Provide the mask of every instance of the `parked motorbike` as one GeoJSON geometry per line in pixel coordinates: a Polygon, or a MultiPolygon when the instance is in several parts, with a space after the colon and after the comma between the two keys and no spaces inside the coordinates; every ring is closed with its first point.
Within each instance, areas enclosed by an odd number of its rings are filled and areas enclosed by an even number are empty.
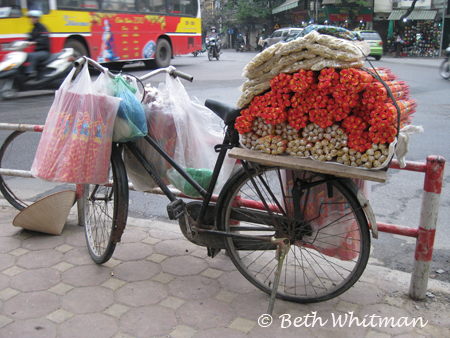
{"type": "Polygon", "coordinates": [[[243,42],[241,43],[236,42],[235,46],[236,52],[244,52],[245,50],[245,44],[243,42]]]}
{"type": "Polygon", "coordinates": [[[450,65],[449,61],[450,53],[450,46],[444,50],[445,57],[441,65],[440,64],[439,72],[442,78],[443,77],[445,79],[449,79],[450,77],[450,65]]]}
{"type": "Polygon", "coordinates": [[[214,58],[216,58],[218,61],[220,57],[220,54],[218,50],[218,46],[219,42],[218,43],[217,39],[212,37],[213,38],[209,38],[209,40],[207,44],[208,54],[208,58],[210,61],[214,58]]]}
{"type": "Polygon", "coordinates": [[[206,51],[206,44],[202,44],[202,48],[203,49],[199,50],[196,51],[191,53],[195,56],[193,57],[195,57],[201,54],[206,51]]]}
{"type": "Polygon", "coordinates": [[[22,51],[27,47],[27,41],[16,41],[7,50],[12,52],[5,55],[4,59],[0,63],[0,97],[4,99],[11,99],[17,96],[18,92],[47,89],[57,89],[73,67],[73,63],[75,56],[75,52],[73,48],[64,48],[60,53],[51,54],[49,58],[37,65],[37,76],[33,78],[28,77],[24,72],[25,68],[24,65],[27,59],[27,53],[22,51]]]}

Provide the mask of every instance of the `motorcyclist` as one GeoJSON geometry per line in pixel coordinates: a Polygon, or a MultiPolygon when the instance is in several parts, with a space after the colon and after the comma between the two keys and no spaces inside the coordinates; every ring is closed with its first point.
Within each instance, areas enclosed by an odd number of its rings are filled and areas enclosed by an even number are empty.
{"type": "Polygon", "coordinates": [[[240,32],[236,41],[236,49],[239,49],[241,44],[244,44],[245,46],[245,41],[241,33],[240,32]]]}
{"type": "Polygon", "coordinates": [[[216,33],[216,28],[217,27],[213,26],[211,28],[211,34],[210,38],[215,38],[217,42],[217,52],[220,53],[221,47],[220,35],[217,31],[216,33]]]}
{"type": "Polygon", "coordinates": [[[29,17],[32,24],[33,24],[33,28],[28,39],[28,46],[35,46],[34,52],[28,53],[27,61],[29,64],[25,69],[25,74],[31,77],[36,76],[36,67],[38,63],[44,61],[50,57],[50,43],[49,34],[47,29],[39,20],[43,13],[38,10],[31,10],[27,12],[27,16],[29,17]]]}

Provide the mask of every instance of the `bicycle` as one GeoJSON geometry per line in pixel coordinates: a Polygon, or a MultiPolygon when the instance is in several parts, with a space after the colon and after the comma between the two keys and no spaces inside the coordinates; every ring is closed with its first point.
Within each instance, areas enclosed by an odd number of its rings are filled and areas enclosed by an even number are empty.
{"type": "MultiPolygon", "coordinates": [[[[88,250],[94,262],[101,265],[109,260],[126,227],[128,208],[128,180],[122,156],[123,149],[127,147],[169,199],[167,208],[169,219],[178,220],[183,235],[193,243],[207,248],[209,257],[213,258],[224,248],[240,273],[257,288],[271,295],[268,313],[272,312],[275,298],[301,303],[312,303],[325,301],[341,295],[356,283],[366,267],[370,252],[369,218],[371,226],[376,227],[370,205],[352,179],[314,170],[299,170],[287,165],[268,165],[241,159],[241,166],[227,181],[217,197],[213,192],[222,164],[230,149],[239,147],[239,135],[234,126],[240,110],[231,105],[210,99],[204,104],[221,118],[226,127],[222,144],[216,145],[215,150],[219,153],[209,186],[204,189],[148,135],[143,138],[202,196],[203,200],[186,203],[183,199],[177,198],[161,179],[153,166],[142,154],[133,141],[119,144],[113,144],[109,172],[109,182],[104,185],[76,185],[79,202],[79,223],[84,226],[88,250]]],[[[192,81],[192,77],[171,66],[148,73],[139,79],[143,81],[163,72],[192,81]]],[[[94,61],[83,56],[73,64],[79,69],[86,62],[110,76],[114,75],[94,61]]]]}
{"type": "Polygon", "coordinates": [[[22,172],[19,176],[14,176],[0,175],[0,191],[8,202],[15,208],[20,211],[27,207],[39,199],[56,192],[73,188],[74,185],[58,183],[35,179],[25,171],[30,170],[34,158],[20,155],[31,151],[35,153],[42,133],[42,128],[36,131],[36,126],[30,125],[21,125],[21,130],[14,131],[7,136],[0,148],[0,168],[5,168],[22,172]],[[33,185],[33,189],[28,188],[33,185]]]}
{"type": "Polygon", "coordinates": [[[450,77],[449,54],[450,56],[450,47],[447,47],[443,52],[444,57],[442,62],[439,68],[439,73],[443,79],[449,79],[450,77]]]}

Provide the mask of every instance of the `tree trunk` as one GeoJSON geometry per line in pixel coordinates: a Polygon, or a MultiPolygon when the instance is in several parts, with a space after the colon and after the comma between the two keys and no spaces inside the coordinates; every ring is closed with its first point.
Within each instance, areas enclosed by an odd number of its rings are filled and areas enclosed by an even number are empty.
{"type": "Polygon", "coordinates": [[[398,21],[398,30],[403,39],[404,35],[404,32],[406,24],[405,23],[403,20],[408,17],[415,8],[415,7],[417,0],[413,0],[412,4],[411,5],[406,11],[406,12],[398,21]]]}

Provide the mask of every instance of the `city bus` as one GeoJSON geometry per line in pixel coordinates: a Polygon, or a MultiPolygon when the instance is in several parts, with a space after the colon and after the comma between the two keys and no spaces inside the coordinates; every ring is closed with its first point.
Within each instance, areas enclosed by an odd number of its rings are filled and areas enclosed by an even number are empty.
{"type": "Polygon", "coordinates": [[[148,68],[168,66],[173,55],[182,55],[191,53],[202,49],[201,36],[201,20],[199,0],[0,0],[0,61],[8,51],[8,47],[15,41],[26,39],[32,28],[31,21],[25,16],[28,10],[39,10],[43,12],[40,22],[44,24],[49,31],[51,43],[51,52],[55,53],[66,47],[72,47],[78,55],[86,55],[112,69],[121,68],[126,62],[143,61],[148,68]]]}

